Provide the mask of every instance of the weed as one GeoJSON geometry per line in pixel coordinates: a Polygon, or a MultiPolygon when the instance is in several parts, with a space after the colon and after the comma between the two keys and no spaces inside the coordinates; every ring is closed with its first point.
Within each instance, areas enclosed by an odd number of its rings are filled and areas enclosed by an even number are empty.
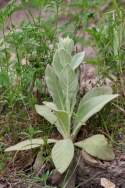
{"type": "MultiPolygon", "coordinates": [[[[42,116],[52,124],[55,124],[56,127],[63,139],[59,140],[51,139],[47,139],[47,144],[56,143],[52,149],[52,159],[56,168],[60,173],[64,173],[70,164],[73,159],[74,155],[74,145],[81,148],[91,155],[100,159],[106,160],[110,160],[114,159],[114,154],[111,148],[106,139],[103,135],[95,135],[90,137],[84,141],[77,142],[75,143],[78,133],[83,125],[85,125],[86,121],[92,116],[102,109],[107,103],[119,95],[112,95],[112,89],[107,87],[96,88],[88,92],[80,101],[77,108],[76,112],[74,112],[74,108],[77,103],[76,97],[78,92],[78,78],[77,69],[83,61],[85,53],[81,52],[73,56],[71,56],[74,45],[73,40],[67,37],[68,38],[60,38],[57,49],[54,55],[52,65],[48,65],[45,72],[45,77],[48,89],[52,97],[53,102],[43,102],[43,105],[36,105],[36,110],[38,114],[42,116]]],[[[19,143],[16,145],[10,147],[5,151],[16,151],[25,150],[38,147],[42,145],[46,145],[46,141],[40,138],[36,139],[29,138],[31,139],[19,143]]]]}
{"type": "Polygon", "coordinates": [[[94,38],[95,39],[95,43],[99,52],[100,61],[98,65],[102,67],[103,67],[104,72],[106,75],[106,72],[109,73],[111,72],[116,75],[123,72],[124,62],[124,42],[125,38],[124,25],[124,11],[121,9],[117,7],[115,9],[109,12],[105,13],[102,20],[99,24],[99,27],[90,29],[89,32],[94,38]]]}

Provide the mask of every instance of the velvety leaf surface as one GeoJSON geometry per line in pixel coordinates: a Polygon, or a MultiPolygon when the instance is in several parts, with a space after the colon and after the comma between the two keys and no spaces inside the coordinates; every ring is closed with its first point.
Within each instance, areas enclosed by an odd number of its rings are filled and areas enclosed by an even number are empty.
{"type": "Polygon", "coordinates": [[[65,49],[70,55],[72,53],[74,45],[74,41],[68,37],[64,38],[59,38],[58,48],[65,49]]]}
{"type": "Polygon", "coordinates": [[[55,114],[53,110],[52,112],[53,109],[53,107],[55,111],[55,107],[56,108],[54,104],[50,102],[51,103],[47,102],[44,102],[45,105],[35,105],[36,111],[37,113],[43,117],[49,122],[52,124],[55,124],[57,129],[58,129],[59,133],[63,136],[65,136],[65,134],[62,127],[62,124],[59,123],[58,118],[55,114]]]}
{"type": "Polygon", "coordinates": [[[79,67],[80,64],[83,63],[84,58],[85,56],[85,52],[81,52],[76,54],[75,54],[72,59],[72,63],[71,63],[73,70],[74,70],[79,67]]]}
{"type": "Polygon", "coordinates": [[[64,173],[66,169],[67,169],[71,162],[73,158],[74,154],[74,147],[72,141],[69,139],[63,139],[65,140],[61,140],[57,142],[54,146],[52,150],[52,157],[54,164],[56,168],[60,173],[64,173]]]}
{"type": "Polygon", "coordinates": [[[64,97],[65,97],[65,110],[69,112],[73,111],[74,106],[73,105],[74,101],[76,101],[76,96],[78,89],[78,78],[77,74],[73,71],[70,65],[66,65],[64,69],[61,73],[59,78],[60,80],[61,85],[64,97]]]}
{"type": "Polygon", "coordinates": [[[81,103],[85,102],[90,99],[90,98],[95,97],[102,95],[108,95],[112,94],[112,88],[107,86],[103,86],[101,87],[97,87],[92,89],[85,94],[81,101],[81,103]]]}
{"type": "Polygon", "coordinates": [[[111,146],[108,142],[104,135],[98,134],[99,135],[95,135],[88,138],[82,141],[75,143],[75,145],[81,148],[85,151],[92,156],[93,156],[99,159],[109,161],[114,159],[115,157],[113,150],[111,146]]]}
{"type": "Polygon", "coordinates": [[[57,76],[53,68],[49,65],[48,65],[45,72],[45,77],[48,89],[49,89],[49,93],[50,93],[53,99],[54,103],[57,107],[58,109],[63,110],[64,110],[65,106],[64,108],[64,100],[63,91],[62,93],[61,85],[57,76]]]}
{"type": "MultiPolygon", "coordinates": [[[[35,138],[37,139],[26,140],[19,143],[13,146],[8,147],[5,151],[7,152],[10,151],[17,151],[28,150],[33,148],[40,147],[42,145],[44,145],[44,140],[40,138],[35,138]]],[[[50,143],[54,143],[57,141],[53,139],[48,139],[47,141],[48,145],[50,143]]]]}
{"type": "Polygon", "coordinates": [[[88,100],[84,101],[81,100],[80,104],[79,105],[78,110],[76,114],[75,124],[76,126],[74,128],[73,135],[77,134],[82,125],[92,116],[98,112],[109,102],[115,98],[119,96],[117,94],[115,95],[102,95],[94,97],[92,97],[88,100]]]}
{"type": "Polygon", "coordinates": [[[49,122],[52,124],[55,124],[57,121],[57,117],[55,115],[48,106],[44,105],[35,105],[36,112],[43,117],[49,122]]]}
{"type": "Polygon", "coordinates": [[[56,111],[54,112],[57,118],[60,125],[61,132],[63,132],[63,137],[66,138],[70,136],[70,117],[69,113],[68,113],[65,111],[56,111]]]}
{"type": "Polygon", "coordinates": [[[64,68],[67,64],[71,64],[71,55],[67,53],[67,51],[63,49],[58,49],[55,54],[53,60],[52,65],[54,69],[58,76],[59,76],[59,75],[64,68]]]}

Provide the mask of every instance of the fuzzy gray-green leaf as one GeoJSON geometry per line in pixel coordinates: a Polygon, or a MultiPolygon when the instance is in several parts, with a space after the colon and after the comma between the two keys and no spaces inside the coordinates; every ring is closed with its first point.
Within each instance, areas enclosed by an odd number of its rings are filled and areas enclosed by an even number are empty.
{"type": "Polygon", "coordinates": [[[92,89],[85,94],[81,101],[81,103],[83,103],[90,99],[90,98],[95,97],[102,95],[108,95],[112,94],[112,88],[108,86],[103,86],[101,87],[97,87],[92,89]]]}
{"type": "Polygon", "coordinates": [[[78,53],[73,56],[71,65],[73,69],[74,70],[79,67],[80,64],[83,63],[84,58],[85,56],[85,52],[82,52],[78,53]]]}
{"type": "Polygon", "coordinates": [[[75,100],[76,102],[76,96],[78,89],[78,77],[76,72],[75,74],[75,70],[74,72],[69,64],[67,65],[66,65],[62,72],[61,71],[60,77],[59,77],[63,93],[65,100],[65,110],[69,112],[73,111],[74,106],[73,105],[75,100]]]}
{"type": "Polygon", "coordinates": [[[74,154],[74,146],[71,140],[69,139],[63,139],[65,140],[61,140],[57,142],[54,146],[52,150],[52,159],[56,168],[60,173],[64,173],[69,166],[73,158],[74,154]]]}
{"type": "Polygon", "coordinates": [[[86,121],[92,116],[98,112],[109,102],[115,98],[118,97],[117,93],[116,95],[102,95],[94,97],[90,97],[90,99],[83,102],[83,101],[82,99],[79,105],[78,110],[76,114],[75,123],[74,132],[73,130],[73,135],[76,136],[76,135],[83,124],[85,124],[86,121]]]}
{"type": "MultiPolygon", "coordinates": [[[[7,152],[12,151],[18,151],[27,150],[39,147],[42,145],[44,145],[44,140],[41,138],[37,138],[35,139],[26,140],[21,142],[20,142],[17,144],[13,146],[8,147],[5,151],[7,152]]],[[[48,139],[47,142],[48,144],[53,143],[57,142],[56,141],[55,139],[48,139]]]]}
{"type": "Polygon", "coordinates": [[[71,64],[71,55],[67,53],[67,51],[63,49],[58,49],[55,54],[54,56],[52,65],[54,69],[58,76],[59,76],[61,72],[67,64],[71,64]]]}
{"type": "Polygon", "coordinates": [[[53,68],[49,65],[48,65],[45,72],[45,77],[48,89],[49,89],[49,93],[50,93],[52,97],[54,102],[58,109],[63,110],[64,110],[65,106],[64,108],[64,99],[63,92],[61,87],[61,83],[60,83],[58,78],[53,68]]]}
{"type": "Polygon", "coordinates": [[[71,117],[69,113],[65,111],[56,111],[54,112],[57,118],[60,125],[61,132],[63,132],[63,137],[66,138],[70,136],[70,126],[71,122],[69,121],[71,121],[71,117]]]}
{"type": "Polygon", "coordinates": [[[52,124],[55,124],[57,120],[57,118],[53,112],[52,112],[50,108],[45,105],[35,105],[36,112],[43,117],[49,122],[52,124]]]}
{"type": "MultiPolygon", "coordinates": [[[[35,105],[36,112],[47,120],[49,123],[57,125],[56,126],[56,127],[61,135],[64,136],[64,132],[62,131],[62,127],[59,122],[56,116],[52,110],[51,108],[46,105],[35,105]]],[[[52,103],[51,106],[53,106],[52,103]]]]}
{"type": "Polygon", "coordinates": [[[59,39],[58,48],[61,49],[65,49],[70,55],[72,53],[74,45],[74,42],[71,38],[67,37],[65,38],[61,38],[59,39]]]}
{"type": "Polygon", "coordinates": [[[85,151],[92,156],[102,160],[105,160],[109,161],[114,159],[115,157],[113,150],[111,146],[108,142],[104,135],[98,134],[93,136],[92,136],[82,141],[75,143],[76,146],[81,148],[85,151]]]}

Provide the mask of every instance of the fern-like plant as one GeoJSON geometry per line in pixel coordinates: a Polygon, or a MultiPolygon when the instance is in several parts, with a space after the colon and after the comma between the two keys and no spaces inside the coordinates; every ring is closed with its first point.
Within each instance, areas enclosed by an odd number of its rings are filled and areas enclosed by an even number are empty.
{"type": "MultiPolygon", "coordinates": [[[[59,140],[52,139],[48,139],[48,143],[55,143],[51,153],[52,159],[57,170],[61,173],[65,172],[72,160],[74,155],[74,150],[75,146],[81,148],[86,152],[92,156],[96,157],[103,160],[114,160],[114,154],[111,146],[103,135],[100,134],[92,136],[84,140],[79,142],[75,142],[78,133],[82,126],[84,126],[87,120],[92,116],[102,109],[107,103],[118,96],[117,94],[112,94],[112,89],[108,87],[103,87],[95,88],[90,91],[83,97],[78,105],[75,104],[77,103],[78,83],[78,71],[77,69],[83,61],[84,57],[84,52],[78,53],[72,56],[72,52],[74,45],[73,40],[67,37],[59,40],[58,47],[53,58],[52,65],[47,65],[45,73],[45,78],[48,89],[53,101],[51,102],[43,102],[43,105],[37,105],[35,106],[37,113],[43,117],[47,120],[52,124],[56,126],[63,139],[59,140]],[[77,105],[78,107],[76,110],[77,105]]],[[[23,150],[39,147],[44,144],[44,140],[41,138],[23,141],[17,144],[6,149],[6,151],[23,150]]]]}

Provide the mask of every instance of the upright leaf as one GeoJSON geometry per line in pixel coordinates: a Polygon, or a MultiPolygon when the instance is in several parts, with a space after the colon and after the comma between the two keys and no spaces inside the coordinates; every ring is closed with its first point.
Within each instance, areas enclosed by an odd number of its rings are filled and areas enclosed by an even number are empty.
{"type": "Polygon", "coordinates": [[[53,67],[58,76],[59,76],[61,72],[67,64],[71,64],[71,55],[67,53],[67,51],[63,49],[58,49],[55,53],[52,64],[53,67]]]}
{"type": "Polygon", "coordinates": [[[60,173],[64,173],[66,169],[67,169],[71,162],[73,158],[74,154],[74,147],[72,141],[69,139],[63,139],[65,140],[61,140],[57,142],[54,146],[52,150],[52,159],[56,168],[60,173]]]}
{"type": "Polygon", "coordinates": [[[64,38],[60,38],[59,40],[58,47],[60,49],[65,49],[70,55],[72,53],[74,45],[74,41],[68,37],[64,38]]]}
{"type": "Polygon", "coordinates": [[[49,65],[48,65],[45,72],[45,77],[47,85],[47,86],[52,97],[54,102],[56,105],[58,109],[63,110],[65,109],[64,104],[64,98],[62,90],[61,85],[57,76],[53,68],[49,65]]]}
{"type": "Polygon", "coordinates": [[[79,67],[80,64],[83,63],[84,58],[85,56],[85,52],[82,52],[75,54],[72,59],[71,65],[73,69],[74,70],[79,67]]]}
{"type": "Polygon", "coordinates": [[[92,97],[88,100],[86,100],[86,102],[81,101],[79,105],[78,110],[76,114],[75,124],[76,126],[74,127],[73,136],[77,136],[76,135],[81,127],[88,119],[99,111],[110,101],[117,97],[118,97],[117,93],[116,95],[102,95],[94,97],[92,97]]]}
{"type": "Polygon", "coordinates": [[[70,137],[70,126],[71,122],[69,121],[71,121],[71,117],[70,114],[65,111],[56,111],[54,112],[57,118],[59,123],[61,125],[60,128],[62,133],[63,131],[63,137],[65,138],[70,137]]]}
{"type": "Polygon", "coordinates": [[[62,72],[61,71],[60,77],[59,77],[63,93],[65,100],[65,107],[66,111],[70,112],[73,111],[74,106],[73,106],[75,99],[76,101],[76,96],[78,89],[78,78],[77,74],[73,71],[70,65],[68,65],[70,64],[66,65],[62,72]]]}

